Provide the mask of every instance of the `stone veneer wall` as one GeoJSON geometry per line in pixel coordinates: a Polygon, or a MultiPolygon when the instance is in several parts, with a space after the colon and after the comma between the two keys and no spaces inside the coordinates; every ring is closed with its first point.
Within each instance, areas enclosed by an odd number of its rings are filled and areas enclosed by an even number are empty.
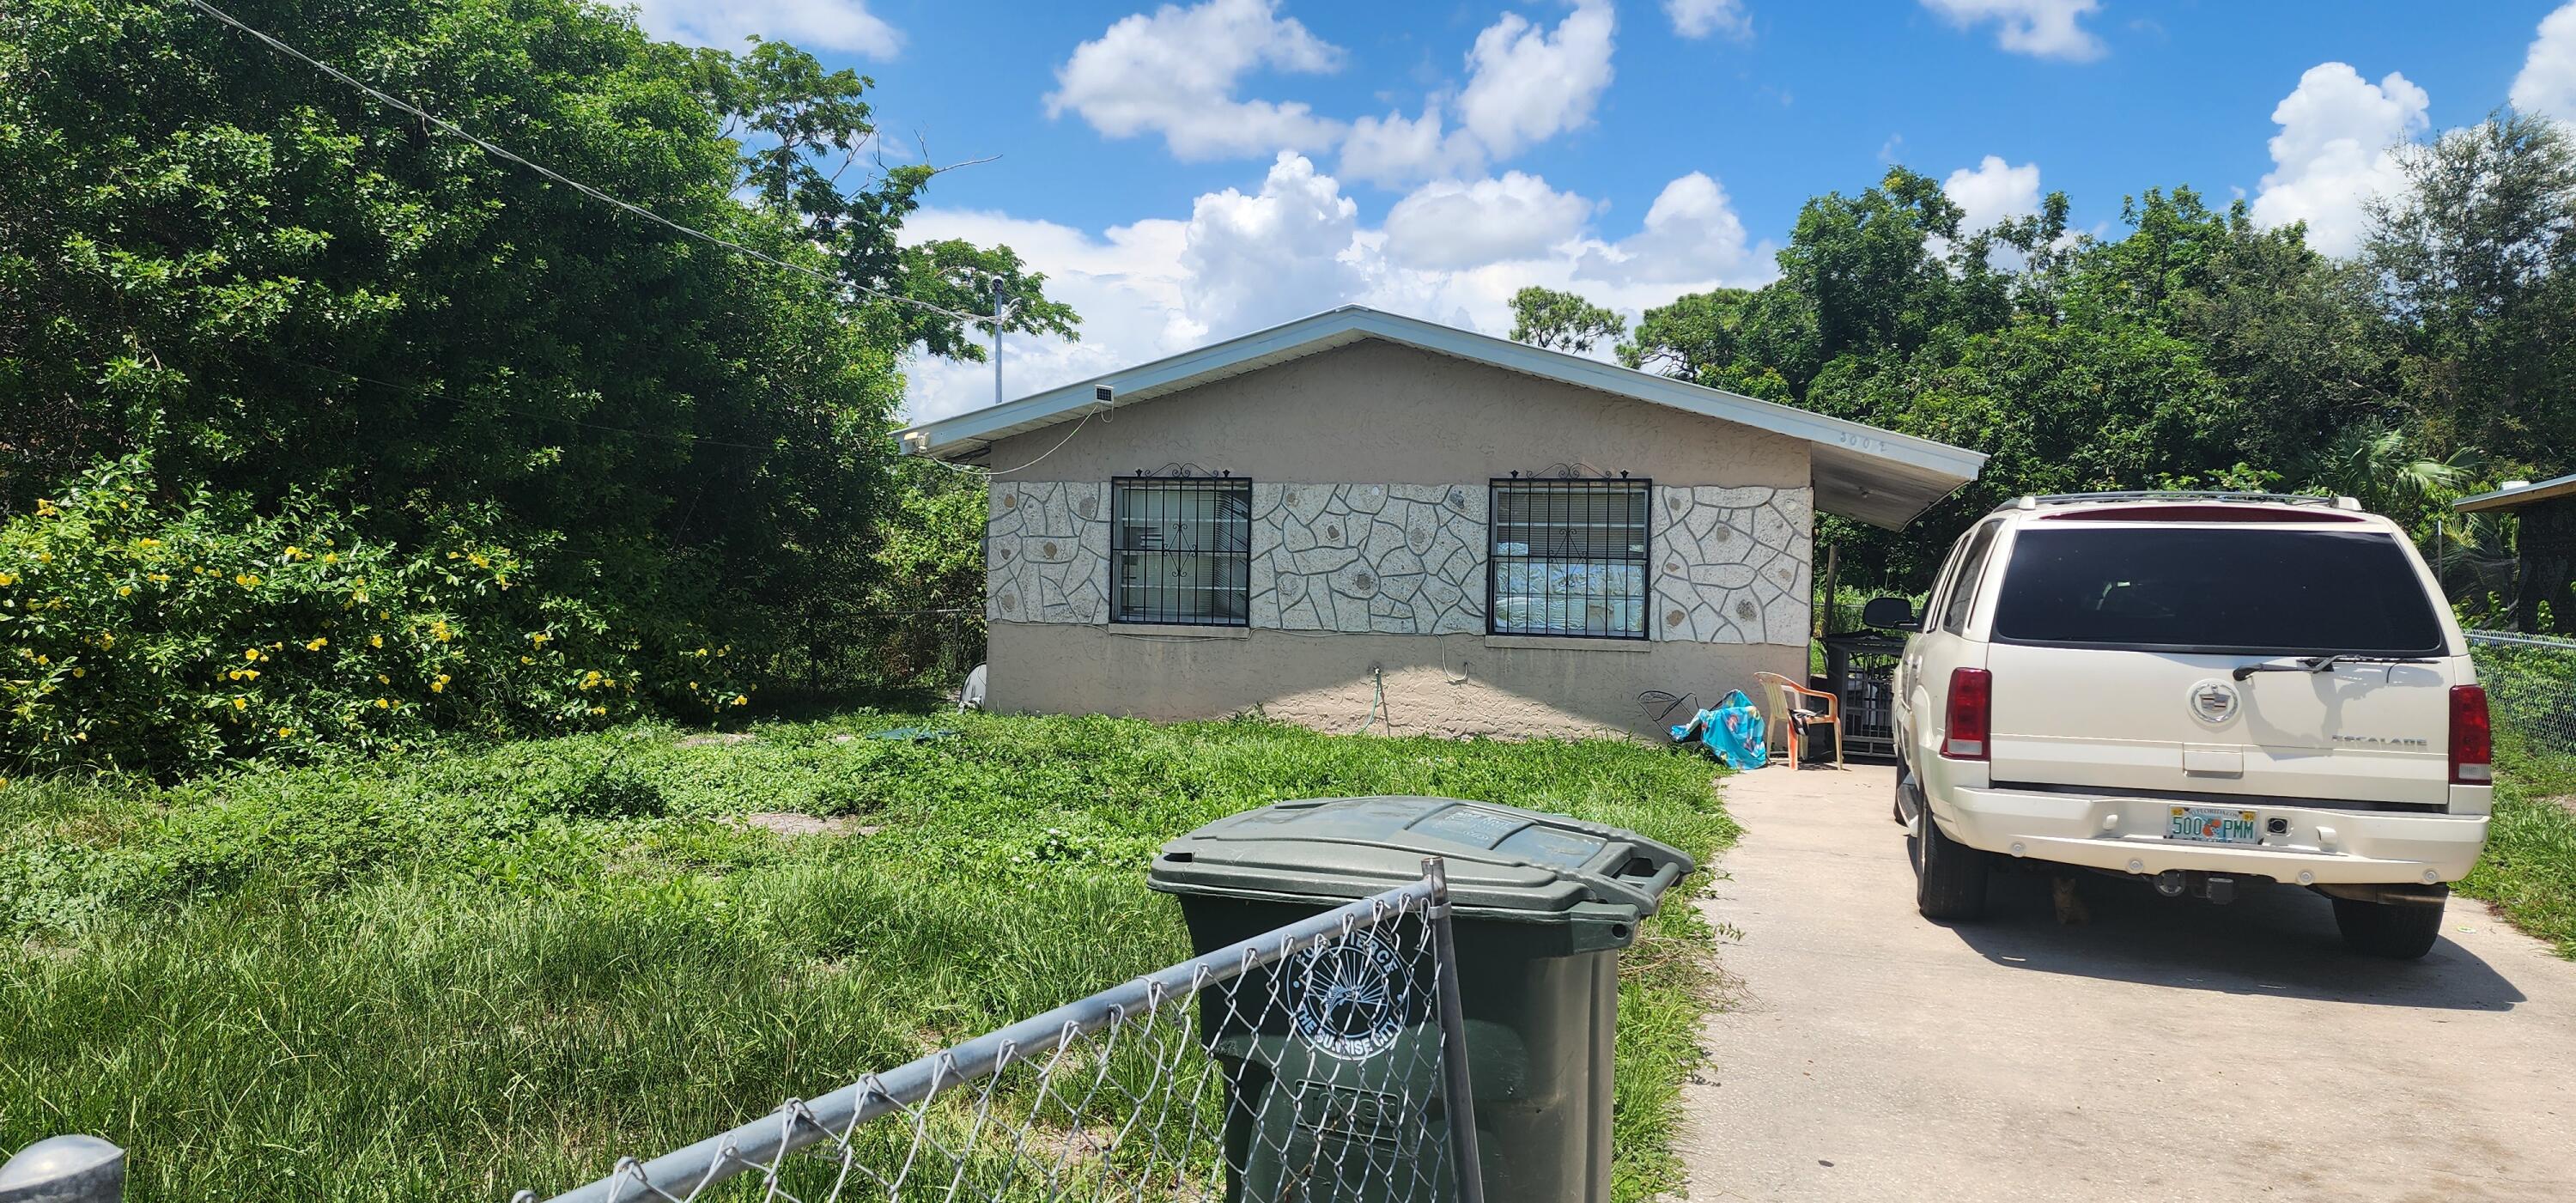
{"type": "Polygon", "coordinates": [[[1484,543],[1488,497],[1485,488],[1462,485],[1354,484],[1256,484],[1252,502],[1251,623],[1254,627],[1352,633],[1429,634],[1482,633],[1485,628],[1484,543]]]}
{"type": "Polygon", "coordinates": [[[988,584],[986,608],[988,620],[1037,622],[1104,623],[1108,621],[1108,484],[1104,482],[995,482],[991,486],[986,545],[988,584]]]}
{"type": "Polygon", "coordinates": [[[1659,640],[1728,643],[1805,644],[1809,631],[1813,513],[1810,490],[1754,487],[1658,486],[1654,491],[1655,524],[1652,534],[1652,637],[1659,640]]]}
{"type": "MultiPolygon", "coordinates": [[[[1254,628],[1384,634],[1481,634],[1485,629],[1485,546],[1489,490],[1480,485],[1254,483],[1251,519],[1251,624],[1254,628]]],[[[1657,486],[1653,494],[1650,638],[1673,642],[1803,644],[1808,632],[1813,511],[1810,491],[1801,488],[1657,486]]],[[[988,619],[1089,624],[1108,622],[1109,487],[1106,482],[996,482],[992,489],[987,545],[988,619]]]]}

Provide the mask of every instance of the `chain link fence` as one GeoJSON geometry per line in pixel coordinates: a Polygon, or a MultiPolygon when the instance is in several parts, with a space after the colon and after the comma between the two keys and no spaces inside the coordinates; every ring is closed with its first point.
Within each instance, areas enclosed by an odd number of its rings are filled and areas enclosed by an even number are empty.
{"type": "Polygon", "coordinates": [[[1482,1200],[1445,883],[1435,860],[1422,881],[1268,932],[874,1075],[812,1100],[792,1100],[765,1117],[651,1160],[620,1159],[608,1176],[552,1199],[552,1203],[693,1203],[700,1200],[1128,1200],[1143,1201],[1477,1203],[1482,1200]]]}
{"type": "Polygon", "coordinates": [[[2479,680],[2488,694],[2495,737],[2505,748],[2527,755],[2576,755],[2576,640],[2490,631],[2471,631],[2467,633],[2479,680]]]}

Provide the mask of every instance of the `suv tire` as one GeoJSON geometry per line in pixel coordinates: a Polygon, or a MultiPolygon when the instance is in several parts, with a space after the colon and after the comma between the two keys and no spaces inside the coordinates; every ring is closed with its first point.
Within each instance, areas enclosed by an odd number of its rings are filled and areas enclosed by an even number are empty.
{"type": "Polygon", "coordinates": [[[2441,898],[2429,903],[2375,903],[2335,897],[2332,901],[2336,922],[2347,947],[2362,954],[2399,959],[2419,959],[2428,953],[2439,937],[2445,907],[2441,898]]]}
{"type": "Polygon", "coordinates": [[[1991,862],[1990,854],[1958,843],[1940,831],[1927,801],[1919,805],[1911,829],[1917,885],[1917,908],[1923,917],[1937,921],[1970,921],[1981,917],[1985,906],[1991,862]]]}

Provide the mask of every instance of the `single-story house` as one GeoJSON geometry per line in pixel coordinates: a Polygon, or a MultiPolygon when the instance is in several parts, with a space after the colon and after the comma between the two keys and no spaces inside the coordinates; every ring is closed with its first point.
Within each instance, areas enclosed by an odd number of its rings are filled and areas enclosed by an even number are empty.
{"type": "Polygon", "coordinates": [[[2513,481],[2498,489],[2454,501],[2453,510],[2463,513],[2492,513],[2515,516],[2520,521],[2515,541],[2518,561],[2511,610],[2513,629],[2528,633],[2543,633],[2545,625],[2559,632],[2576,632],[2576,473],[2535,482],[2513,481]],[[2541,608],[2548,603],[2550,623],[2544,625],[2541,608]]]}
{"type": "Polygon", "coordinates": [[[905,430],[906,451],[989,470],[987,705],[1000,711],[1208,718],[1250,711],[1335,731],[1518,735],[1655,731],[1646,690],[1714,700],[1766,670],[1804,679],[1809,657],[1813,515],[1822,510],[1894,530],[1978,474],[1985,456],[1960,448],[1365,307],[1345,307],[1137,367],[905,430]]]}

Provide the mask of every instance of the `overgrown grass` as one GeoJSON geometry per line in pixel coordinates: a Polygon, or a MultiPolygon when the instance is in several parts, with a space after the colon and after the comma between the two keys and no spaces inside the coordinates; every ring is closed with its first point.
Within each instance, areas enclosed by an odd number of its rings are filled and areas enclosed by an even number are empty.
{"type": "Polygon", "coordinates": [[[2514,925],[2554,944],[2559,954],[2576,960],[2576,809],[2576,755],[2519,748],[2510,743],[2500,746],[2495,808],[2486,850],[2476,871],[2458,886],[2460,892],[2494,902],[2514,925]]]}
{"type": "MultiPolygon", "coordinates": [[[[650,725],[361,768],[254,770],[164,790],[133,782],[36,781],[0,789],[0,1149],[62,1131],[100,1132],[132,1150],[133,1199],[500,1199],[521,1185],[550,1193],[600,1174],[617,1154],[658,1152],[1187,954],[1175,906],[1145,889],[1143,865],[1162,840],[1223,814],[1285,797],[1403,792],[1507,801],[1633,827],[1706,857],[1733,837],[1702,758],[1614,741],[1509,743],[1331,737],[1256,721],[1159,726],[1128,720],[927,715],[863,710],[759,728],[732,744],[650,725]],[[846,835],[782,838],[736,819],[755,810],[843,816],[861,825],[846,835]],[[958,737],[918,744],[849,737],[905,722],[957,727],[958,737]]],[[[1669,906],[1627,957],[1618,1040],[1617,1197],[1637,1200],[1678,1183],[1669,1137],[1706,993],[1708,934],[1688,906],[1669,906]]]]}

